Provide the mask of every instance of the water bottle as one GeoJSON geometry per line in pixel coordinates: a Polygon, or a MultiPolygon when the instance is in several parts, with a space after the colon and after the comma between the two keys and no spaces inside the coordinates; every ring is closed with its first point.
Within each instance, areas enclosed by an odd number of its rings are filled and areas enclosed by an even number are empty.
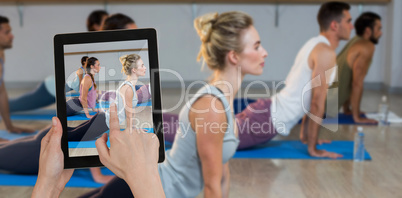
{"type": "Polygon", "coordinates": [[[364,161],[364,136],[363,129],[362,127],[358,127],[357,130],[358,130],[356,134],[355,133],[354,146],[354,160],[355,162],[359,162],[364,161]]]}
{"type": "Polygon", "coordinates": [[[381,103],[379,105],[378,116],[379,114],[379,125],[387,125],[388,121],[387,122],[388,118],[388,109],[387,96],[384,95],[382,98],[381,103]]]}

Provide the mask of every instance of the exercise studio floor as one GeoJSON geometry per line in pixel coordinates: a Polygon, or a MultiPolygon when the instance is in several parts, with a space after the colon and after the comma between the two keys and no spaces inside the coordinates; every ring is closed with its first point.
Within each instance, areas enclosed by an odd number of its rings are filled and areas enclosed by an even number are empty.
{"type": "MultiPolygon", "coordinates": [[[[283,160],[261,159],[230,159],[231,184],[229,197],[235,198],[252,197],[290,197],[294,198],[315,197],[371,197],[375,198],[382,197],[398,197],[402,191],[402,172],[400,168],[402,161],[402,124],[394,124],[388,127],[368,126],[363,126],[365,134],[365,145],[373,160],[359,163],[345,160],[283,160]]],[[[340,125],[337,133],[321,130],[320,138],[336,140],[353,140],[357,125],[340,125]]],[[[362,109],[366,112],[376,112],[382,95],[382,91],[364,91],[362,103],[362,109]]],[[[0,197],[30,197],[33,187],[0,186],[0,197]]],[[[164,109],[172,108],[179,101],[180,93],[179,89],[163,89],[163,105],[164,109]]],[[[390,110],[402,117],[402,110],[400,106],[402,99],[402,95],[389,94],[390,110]]],[[[60,196],[64,198],[76,197],[93,189],[91,188],[66,188],[60,196]]],[[[14,123],[22,126],[39,128],[49,125],[51,121],[45,122],[41,121],[19,121],[14,123]]],[[[278,136],[274,139],[298,140],[300,125],[297,125],[288,137],[278,136]]],[[[14,97],[27,90],[10,90],[9,96],[14,97]]],[[[254,89],[251,93],[262,93],[262,90],[254,89]]],[[[0,123],[0,129],[5,129],[4,124],[0,123]]],[[[181,108],[177,108],[173,113],[178,113],[181,108]]]]}

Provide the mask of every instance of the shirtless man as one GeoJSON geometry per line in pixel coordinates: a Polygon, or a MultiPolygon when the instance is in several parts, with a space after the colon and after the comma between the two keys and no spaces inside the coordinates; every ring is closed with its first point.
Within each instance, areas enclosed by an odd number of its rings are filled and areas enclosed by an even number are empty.
{"type": "MultiPolygon", "coordinates": [[[[11,121],[10,116],[9,108],[7,91],[5,87],[4,78],[4,71],[5,56],[4,52],[6,49],[10,49],[12,46],[12,42],[14,37],[12,33],[11,32],[11,27],[10,27],[8,18],[1,16],[0,17],[0,112],[2,120],[3,120],[7,130],[8,131],[12,133],[33,132],[35,132],[34,131],[30,129],[26,129],[14,126],[11,121]]],[[[5,140],[0,138],[0,142],[5,140]]]]}
{"type": "Polygon", "coordinates": [[[382,34],[381,27],[382,29],[381,17],[375,13],[369,12],[365,12],[359,16],[355,23],[356,36],[349,41],[337,57],[338,71],[338,108],[342,107],[345,114],[352,114],[355,122],[357,123],[376,124],[376,120],[361,117],[360,105],[363,89],[364,79],[370,67],[375,48],[375,44],[377,44],[382,34]]]}

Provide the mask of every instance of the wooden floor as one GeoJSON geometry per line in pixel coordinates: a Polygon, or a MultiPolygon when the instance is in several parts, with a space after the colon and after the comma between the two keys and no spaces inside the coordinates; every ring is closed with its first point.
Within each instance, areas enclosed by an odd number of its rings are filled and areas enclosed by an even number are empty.
{"type": "MultiPolygon", "coordinates": [[[[315,197],[340,197],[344,198],[351,197],[371,197],[376,198],[393,197],[402,197],[402,173],[401,169],[402,159],[402,123],[386,127],[370,126],[363,126],[365,134],[365,145],[373,160],[359,163],[351,161],[329,160],[280,160],[258,159],[230,159],[231,184],[230,197],[253,197],[290,197],[294,198],[315,197]]],[[[326,130],[320,132],[320,137],[336,140],[353,140],[356,125],[340,125],[337,133],[326,130]]],[[[369,112],[376,111],[382,95],[381,91],[365,91],[362,103],[362,110],[369,112]]],[[[0,186],[0,197],[29,197],[33,187],[16,187],[0,186]]],[[[174,107],[180,96],[180,92],[175,89],[163,89],[163,105],[165,109],[174,107]]],[[[391,110],[402,117],[402,95],[390,94],[389,97],[391,110]]],[[[90,188],[66,188],[60,197],[74,197],[91,190],[90,188]]],[[[49,122],[41,122],[25,121],[16,123],[27,126],[40,128],[51,123],[49,122]]],[[[277,136],[276,139],[292,139],[297,140],[300,126],[296,126],[288,137],[277,136]]],[[[20,92],[10,92],[10,96],[14,96],[20,92]]],[[[261,93],[261,90],[250,90],[254,93],[261,93]]],[[[179,108],[172,112],[179,113],[179,108]]],[[[4,129],[4,125],[0,124],[0,128],[4,129]]],[[[202,197],[201,193],[198,197],[202,197]]]]}

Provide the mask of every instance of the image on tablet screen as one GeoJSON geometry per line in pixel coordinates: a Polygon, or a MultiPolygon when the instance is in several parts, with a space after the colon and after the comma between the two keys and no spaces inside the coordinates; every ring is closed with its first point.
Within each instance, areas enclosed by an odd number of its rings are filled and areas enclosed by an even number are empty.
{"type": "Polygon", "coordinates": [[[137,132],[144,132],[153,133],[152,109],[148,45],[147,40],[134,40],[132,41],[93,43],[64,45],[64,53],[66,85],[67,127],[72,128],[68,134],[68,145],[69,157],[89,156],[98,155],[95,145],[95,141],[105,133],[109,133],[109,120],[110,116],[109,111],[110,104],[117,103],[117,111],[121,130],[131,127],[136,129],[137,132]]]}

